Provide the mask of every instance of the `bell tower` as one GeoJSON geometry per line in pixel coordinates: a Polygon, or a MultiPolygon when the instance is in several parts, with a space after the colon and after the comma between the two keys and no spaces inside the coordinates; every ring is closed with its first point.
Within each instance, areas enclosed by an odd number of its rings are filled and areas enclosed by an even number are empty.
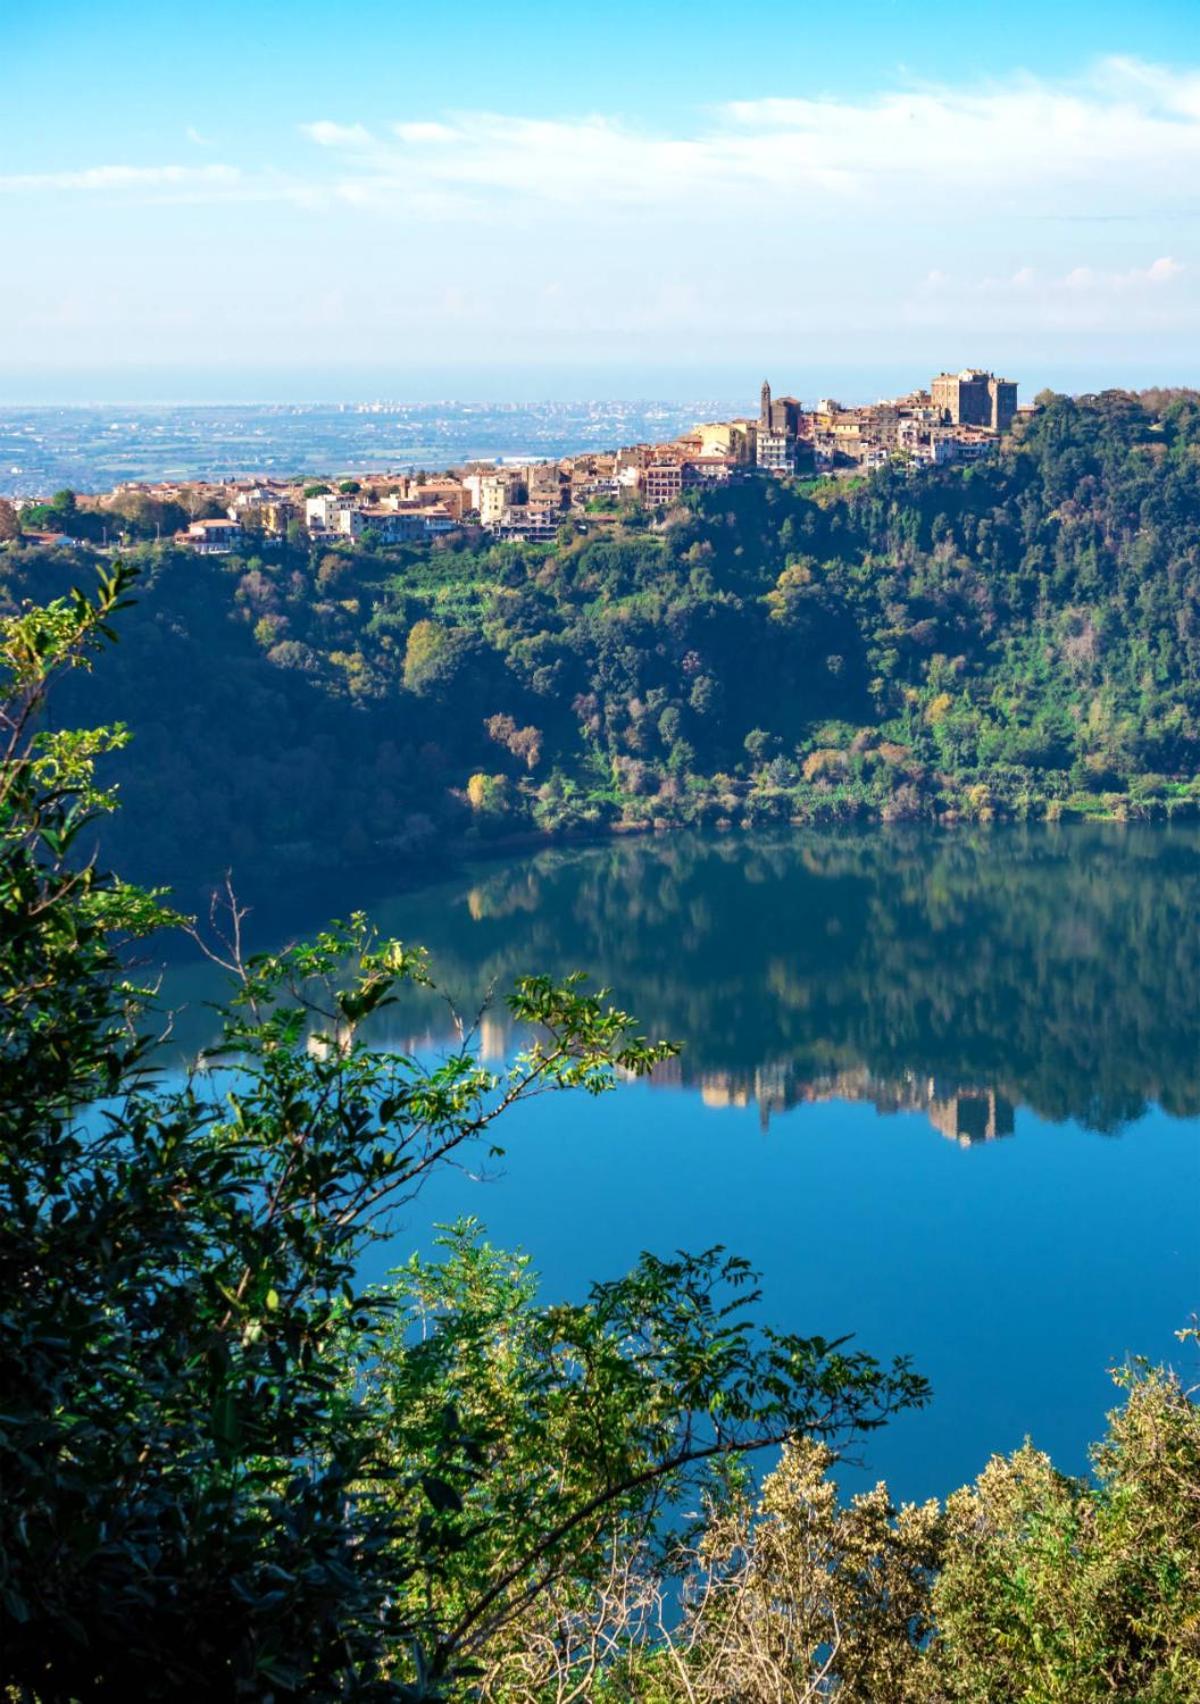
{"type": "Polygon", "coordinates": [[[772,424],[772,401],[771,388],[769,383],[765,378],[761,386],[760,399],[760,426],[763,431],[770,431],[772,424]]]}

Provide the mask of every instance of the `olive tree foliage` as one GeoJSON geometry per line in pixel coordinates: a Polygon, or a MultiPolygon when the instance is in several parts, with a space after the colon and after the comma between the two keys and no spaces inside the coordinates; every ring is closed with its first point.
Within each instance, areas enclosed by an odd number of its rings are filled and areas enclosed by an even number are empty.
{"type": "Polygon", "coordinates": [[[843,1502],[831,1477],[832,1452],[811,1438],[790,1442],[756,1496],[736,1480],[712,1488],[699,1529],[681,1540],[668,1572],[635,1530],[616,1524],[589,1580],[578,1577],[539,1597],[493,1638],[484,1655],[484,1704],[565,1704],[583,1698],[626,1704],[924,1704],[1197,1704],[1200,1699],[1200,1407],[1172,1371],[1135,1363],[1114,1375],[1125,1394],[1092,1454],[1092,1476],[1068,1477],[1031,1444],[989,1461],[974,1482],[939,1502],[894,1506],[883,1483],[843,1502]]]}
{"type": "Polygon", "coordinates": [[[1172,1371],[1136,1363],[1114,1375],[1125,1396],[1092,1454],[1093,1477],[1088,1481],[1060,1473],[1046,1455],[1028,1443],[1008,1458],[993,1457],[974,1484],[953,1494],[946,1503],[941,1565],[931,1597],[938,1636],[929,1654],[929,1698],[963,1704],[1016,1704],[1027,1699],[1052,1704],[1097,1704],[1116,1697],[1146,1704],[1196,1704],[1200,1699],[1200,1407],[1172,1371]]]}
{"type": "Polygon", "coordinates": [[[423,953],[377,935],[361,915],[278,954],[245,956],[236,906],[224,957],[232,982],[220,1047],[187,1074],[164,1073],[155,1050],[155,995],[128,972],[128,945],[173,920],[160,894],[131,889],[86,856],[89,825],[115,801],[95,783],[94,763],[123,744],[123,731],[47,732],[45,695],[63,671],[89,667],[129,594],[132,575],[118,566],[96,591],[21,610],[0,620],[0,1002],[0,1685],[40,1704],[114,1698],[434,1700],[476,1685],[478,1645],[581,1567],[606,1522],[626,1521],[648,1536],[660,1506],[707,1462],[730,1458],[799,1430],[861,1430],[925,1393],[905,1364],[886,1370],[833,1344],[754,1333],[736,1303],[750,1275],[718,1253],[642,1265],[577,1308],[539,1314],[495,1394],[496,1300],[447,1274],[432,1330],[414,1340],[401,1323],[420,1270],[392,1289],[365,1290],[357,1275],[365,1243],[383,1234],[429,1173],[533,1095],[610,1089],[618,1073],[642,1074],[669,1053],[579,980],[523,979],[509,1000],[529,1044],[501,1075],[480,1067],[467,1036],[433,1067],[371,1045],[368,1020],[430,971],[423,953]]]}

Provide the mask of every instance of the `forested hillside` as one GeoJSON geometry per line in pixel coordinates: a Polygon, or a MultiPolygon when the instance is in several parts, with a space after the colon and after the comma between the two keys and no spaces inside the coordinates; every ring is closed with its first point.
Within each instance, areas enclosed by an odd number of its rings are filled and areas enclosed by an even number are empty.
{"type": "MultiPolygon", "coordinates": [[[[316,868],[331,858],[417,863],[463,837],[679,822],[843,821],[856,817],[1151,815],[1195,810],[1200,794],[1200,404],[1196,393],[1049,398],[992,463],[934,472],[885,471],[862,483],[758,481],[580,532],[565,526],[555,547],[513,544],[370,552],[348,546],[209,559],[147,545],[137,551],[141,588],[106,680],[63,694],[62,716],[127,720],[137,740],[122,777],[124,807],[112,849],[126,868],[206,874],[262,855],[316,868]]],[[[0,556],[8,604],[80,578],[80,558],[10,546],[0,556]]]]}

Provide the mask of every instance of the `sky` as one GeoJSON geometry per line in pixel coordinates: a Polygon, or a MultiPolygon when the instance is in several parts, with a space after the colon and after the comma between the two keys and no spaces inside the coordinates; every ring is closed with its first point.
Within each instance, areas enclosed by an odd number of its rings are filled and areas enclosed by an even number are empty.
{"type": "Polygon", "coordinates": [[[1036,389],[1200,382],[1200,0],[887,0],[752,7],[695,0],[582,7],[532,0],[438,9],[367,0],[351,9],[316,0],[104,1],[2,0],[4,68],[0,83],[0,402],[753,396],[765,372],[780,390],[861,400],[970,363],[1005,372],[1036,389]]]}

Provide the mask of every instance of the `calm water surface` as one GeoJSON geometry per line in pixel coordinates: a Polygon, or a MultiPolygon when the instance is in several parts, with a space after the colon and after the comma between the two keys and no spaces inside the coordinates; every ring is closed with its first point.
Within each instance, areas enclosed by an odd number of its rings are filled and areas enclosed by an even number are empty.
{"type": "MultiPolygon", "coordinates": [[[[946,1492],[1030,1434],[1066,1469],[1079,1470],[1115,1396],[1105,1370],[1131,1353],[1172,1360],[1192,1379],[1200,1369],[1172,1334],[1200,1304],[1200,839],[1196,829],[1077,828],[638,840],[482,865],[447,883],[372,907],[385,929],[430,947],[439,979],[466,1012],[498,990],[480,1033],[485,1054],[500,1060],[514,1044],[499,994],[522,971],[587,969],[655,1035],[680,1040],[684,1053],[652,1078],[598,1099],[552,1097],[518,1111],[507,1124],[506,1156],[484,1181],[460,1170],[433,1181],[392,1242],[371,1255],[375,1271],[429,1241],[428,1225],[470,1212],[484,1221],[494,1242],[533,1253],[548,1297],[581,1296],[590,1280],[624,1272],[641,1251],[725,1244],[762,1268],[765,1312],[781,1327],[833,1336],[847,1331],[881,1357],[907,1350],[935,1385],[934,1404],[870,1439],[866,1471],[906,1498],[946,1492]]],[[[394,1040],[434,1051],[447,1042],[444,1007],[417,1000],[392,1017],[394,1040]]],[[[325,910],[343,914],[352,904],[335,893],[325,910]]]]}

